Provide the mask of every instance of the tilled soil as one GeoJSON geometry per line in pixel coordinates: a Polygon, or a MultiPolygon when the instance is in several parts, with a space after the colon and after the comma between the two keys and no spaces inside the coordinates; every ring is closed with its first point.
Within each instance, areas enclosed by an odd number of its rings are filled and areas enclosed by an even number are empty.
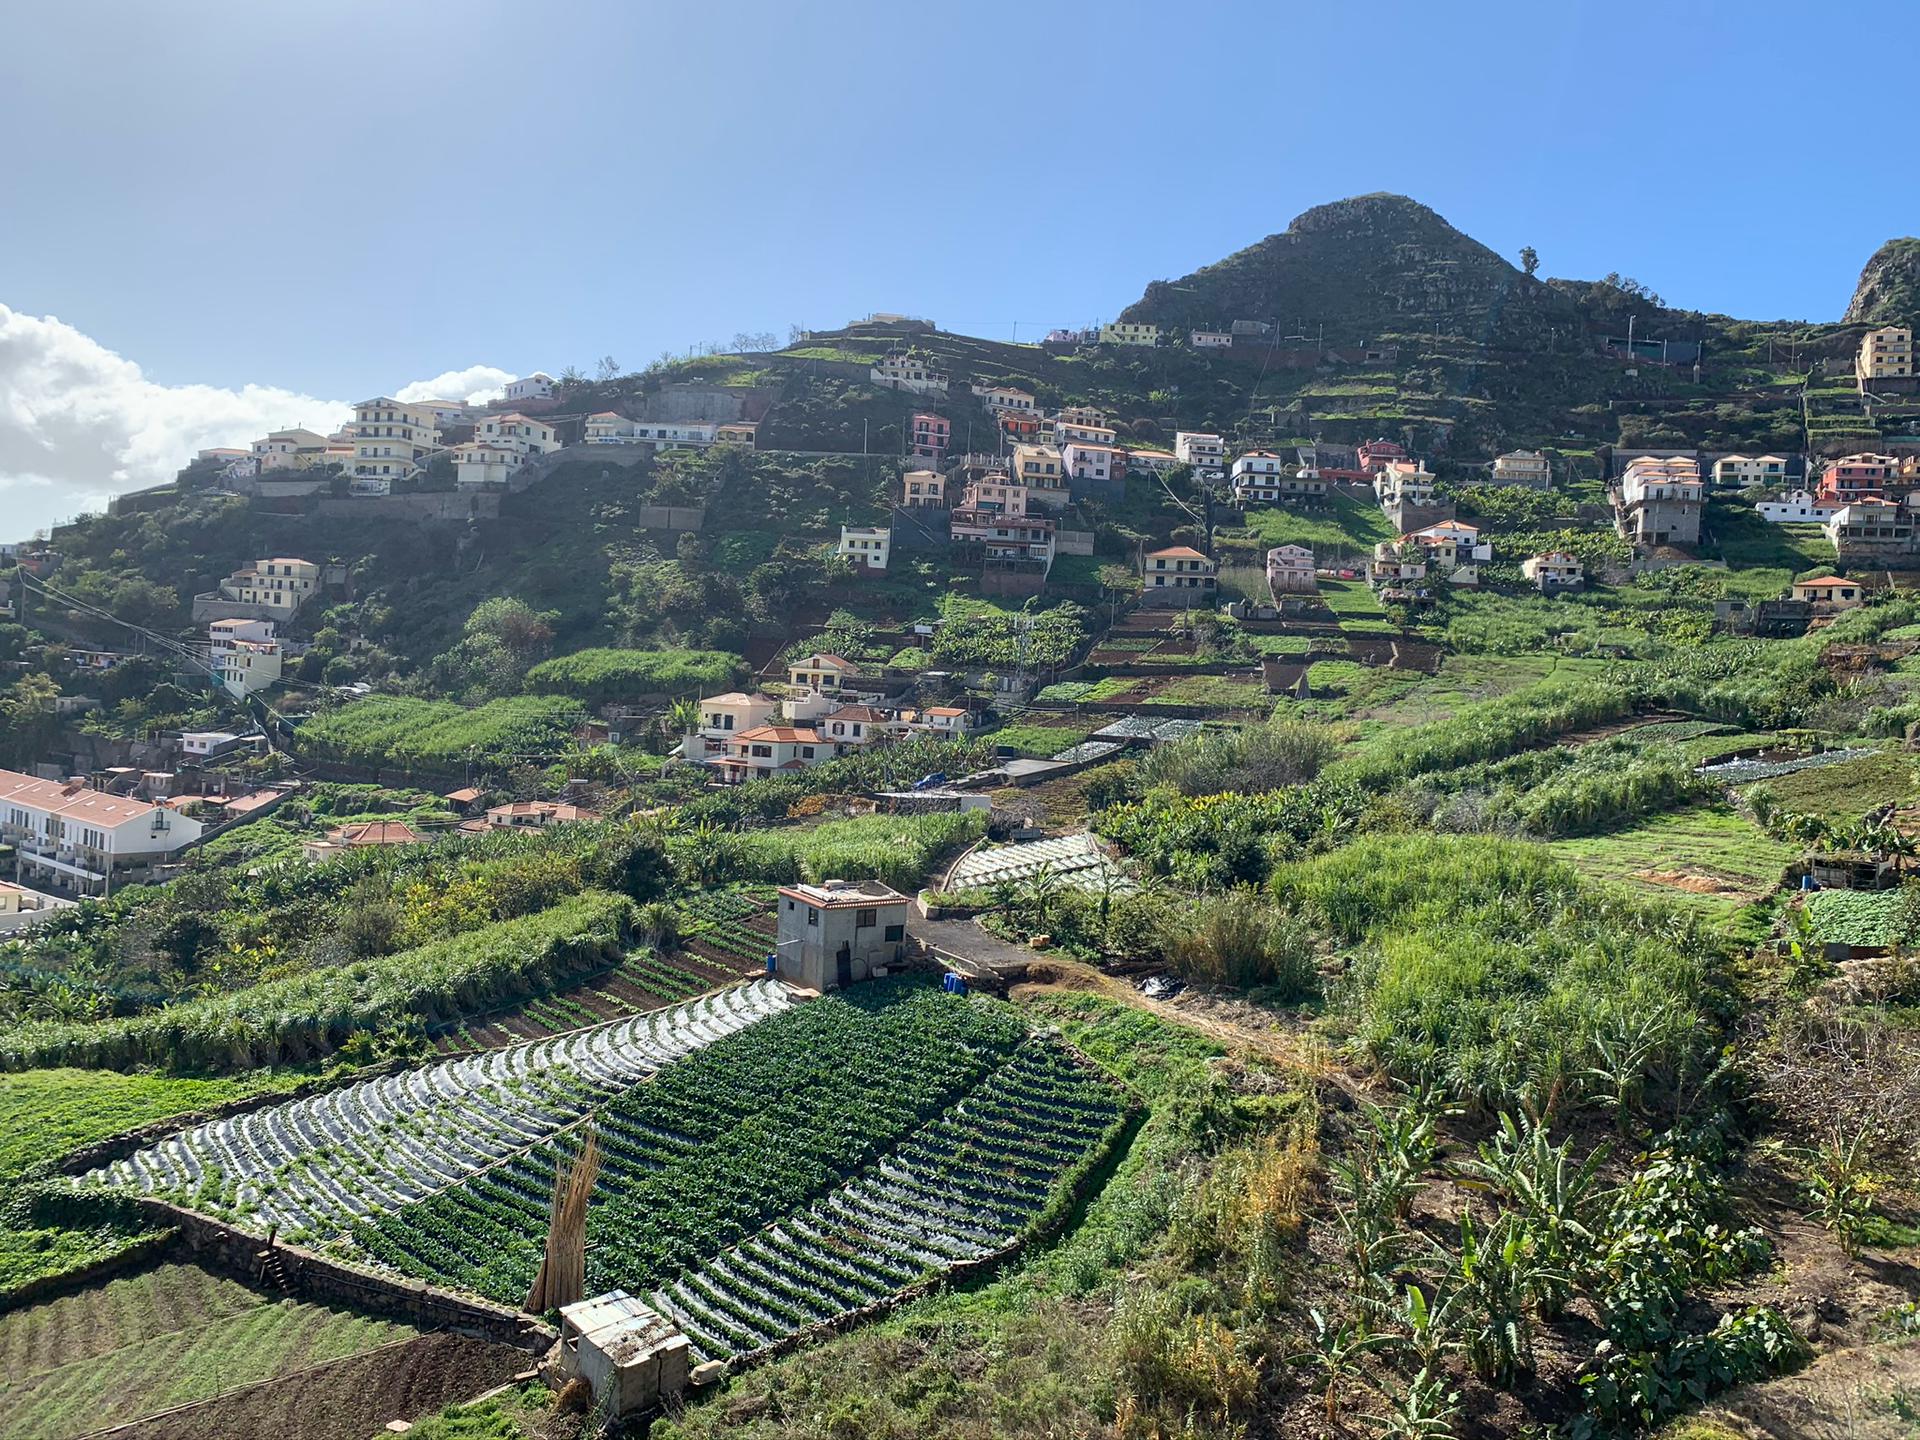
{"type": "Polygon", "coordinates": [[[411,1420],[499,1385],[529,1365],[529,1355],[513,1347],[446,1333],[418,1337],[229,1393],[115,1432],[114,1440],[231,1440],[240,1436],[271,1436],[278,1440],[365,1440],[396,1419],[411,1420]]]}

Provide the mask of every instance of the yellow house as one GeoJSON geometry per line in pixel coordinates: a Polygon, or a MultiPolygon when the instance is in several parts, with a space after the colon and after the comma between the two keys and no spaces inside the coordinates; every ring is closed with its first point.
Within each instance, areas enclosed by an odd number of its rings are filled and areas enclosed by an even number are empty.
{"type": "Polygon", "coordinates": [[[439,447],[440,434],[433,408],[429,405],[407,404],[388,397],[380,397],[355,405],[354,438],[355,452],[353,473],[358,476],[395,478],[413,475],[427,456],[439,447]]]}
{"type": "Polygon", "coordinates": [[[1101,326],[1098,335],[1099,343],[1106,344],[1153,347],[1160,343],[1161,332],[1159,326],[1137,322],[1117,322],[1101,326]]]}
{"type": "Polygon", "coordinates": [[[1059,451],[1051,446],[1025,444],[1014,447],[1011,459],[1011,478],[1014,482],[1036,489],[1061,486],[1064,482],[1063,460],[1059,451]]]}
{"type": "Polygon", "coordinates": [[[274,557],[259,560],[221,581],[218,593],[219,598],[240,603],[263,606],[286,615],[292,615],[318,588],[320,573],[319,564],[296,558],[274,557]]]}
{"type": "Polygon", "coordinates": [[[795,686],[818,690],[839,690],[858,674],[857,667],[842,657],[825,653],[816,653],[789,664],[789,683],[795,686]]]}
{"type": "Polygon", "coordinates": [[[1863,381],[1910,378],[1914,375],[1913,334],[1911,328],[1889,326],[1870,331],[1862,337],[1856,363],[1857,377],[1863,381]]]}
{"type": "Polygon", "coordinates": [[[902,478],[902,504],[907,507],[943,507],[946,502],[946,478],[934,470],[914,470],[906,473],[902,478]]]}
{"type": "Polygon", "coordinates": [[[714,437],[716,444],[737,444],[749,449],[757,448],[757,422],[744,421],[717,424],[714,437]]]}

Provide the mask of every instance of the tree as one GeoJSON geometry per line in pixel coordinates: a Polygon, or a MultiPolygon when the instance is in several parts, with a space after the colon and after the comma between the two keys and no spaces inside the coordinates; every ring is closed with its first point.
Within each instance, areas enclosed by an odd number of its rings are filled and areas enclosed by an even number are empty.
{"type": "Polygon", "coordinates": [[[616,359],[611,354],[602,356],[596,366],[596,379],[603,383],[609,382],[618,377],[621,372],[620,367],[616,359]]]}
{"type": "Polygon", "coordinates": [[[1530,277],[1535,275],[1539,266],[1539,258],[1537,250],[1530,245],[1520,248],[1519,257],[1525,274],[1530,277]]]}

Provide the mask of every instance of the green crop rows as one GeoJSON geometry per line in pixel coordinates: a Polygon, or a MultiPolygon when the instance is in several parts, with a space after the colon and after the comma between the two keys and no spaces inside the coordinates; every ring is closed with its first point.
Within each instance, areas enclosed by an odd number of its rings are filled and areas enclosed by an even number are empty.
{"type": "MultiPolygon", "coordinates": [[[[823,997],[716,1043],[608,1102],[597,1118],[604,1164],[588,1227],[588,1283],[596,1291],[618,1286],[634,1291],[660,1284],[857,1172],[972,1089],[1022,1043],[1027,1031],[1011,1012],[989,1002],[956,999],[919,982],[880,982],[853,998],[823,997]]],[[[407,1273],[446,1282],[507,1302],[520,1301],[532,1280],[544,1238],[557,1143],[549,1141],[439,1194],[355,1227],[354,1238],[371,1258],[407,1273]]]]}

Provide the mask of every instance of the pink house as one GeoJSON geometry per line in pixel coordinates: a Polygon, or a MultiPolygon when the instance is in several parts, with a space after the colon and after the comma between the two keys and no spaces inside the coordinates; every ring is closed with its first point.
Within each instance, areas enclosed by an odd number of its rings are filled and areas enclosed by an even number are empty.
{"type": "Polygon", "coordinates": [[[1378,439],[1362,443],[1356,447],[1357,465],[1362,474],[1371,475],[1386,468],[1389,462],[1403,462],[1409,459],[1406,449],[1398,444],[1384,439],[1378,439]]]}
{"type": "Polygon", "coordinates": [[[1820,500],[1847,503],[1864,498],[1881,496],[1898,474],[1898,463],[1893,456],[1865,453],[1840,457],[1824,467],[1816,495],[1820,500]]]}
{"type": "Polygon", "coordinates": [[[942,461],[950,447],[951,425],[947,417],[931,412],[915,412],[911,418],[911,433],[912,455],[916,460],[942,461]]]}

